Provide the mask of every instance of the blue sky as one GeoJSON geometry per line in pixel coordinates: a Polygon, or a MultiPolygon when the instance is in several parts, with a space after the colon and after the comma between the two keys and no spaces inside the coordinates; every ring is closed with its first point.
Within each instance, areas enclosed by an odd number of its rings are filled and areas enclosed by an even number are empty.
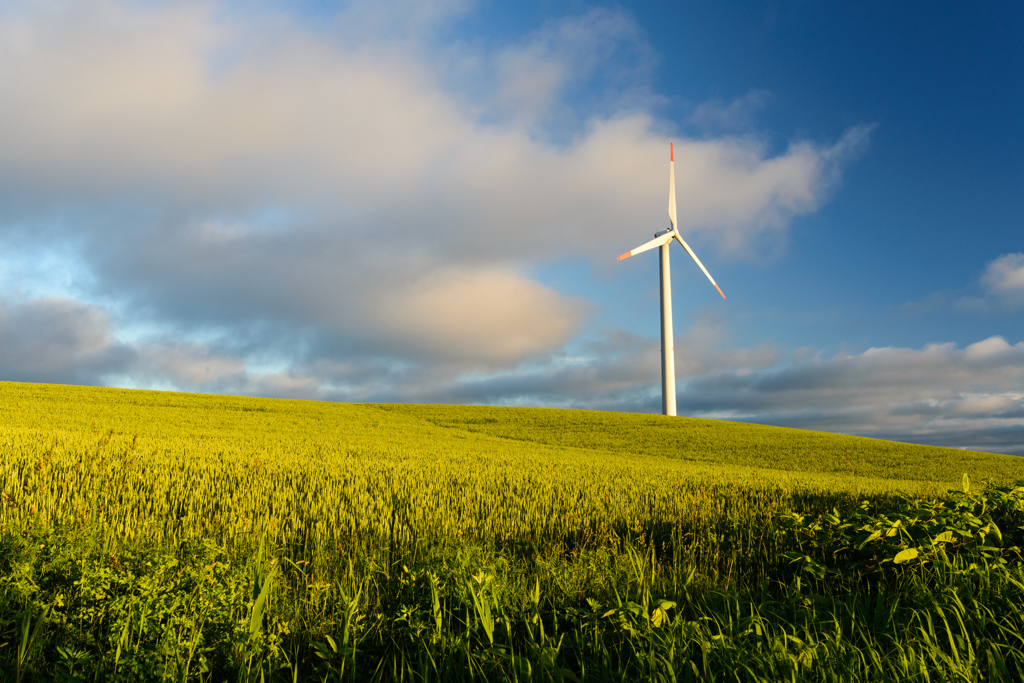
{"type": "Polygon", "coordinates": [[[657,267],[655,251],[619,263],[615,257],[666,227],[668,142],[676,143],[680,228],[729,298],[724,302],[680,249],[672,254],[680,413],[1024,454],[1024,10],[1019,3],[717,3],[261,2],[105,2],[0,2],[0,379],[336,400],[479,403],[656,412],[660,409],[657,267]]]}

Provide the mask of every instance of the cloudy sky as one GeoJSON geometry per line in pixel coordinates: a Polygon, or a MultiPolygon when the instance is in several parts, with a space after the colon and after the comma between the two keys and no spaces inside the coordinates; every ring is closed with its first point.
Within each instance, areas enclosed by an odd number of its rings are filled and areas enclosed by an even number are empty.
{"type": "Polygon", "coordinates": [[[1021,3],[832,2],[625,3],[374,0],[339,2],[0,0],[0,379],[335,400],[533,405],[647,412],[660,411],[659,326],[656,251],[620,262],[615,258],[666,227],[668,147],[674,141],[681,230],[729,297],[724,302],[681,249],[672,253],[680,413],[1024,454],[1024,26],[1021,3]]]}

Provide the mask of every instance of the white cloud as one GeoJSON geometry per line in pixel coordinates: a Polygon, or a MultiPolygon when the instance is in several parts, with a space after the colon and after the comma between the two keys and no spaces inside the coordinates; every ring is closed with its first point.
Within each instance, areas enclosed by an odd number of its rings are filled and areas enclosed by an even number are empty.
{"type": "Polygon", "coordinates": [[[993,361],[997,362],[1009,358],[1019,358],[1021,349],[1019,344],[1015,347],[1010,345],[1005,339],[999,336],[995,336],[969,345],[964,351],[965,359],[977,364],[993,361]]]}
{"type": "Polygon", "coordinates": [[[1020,408],[1021,405],[1019,401],[1004,395],[984,395],[982,396],[968,396],[959,401],[955,406],[954,411],[958,413],[963,413],[975,415],[985,415],[995,413],[1002,413],[1020,408]]]}
{"type": "Polygon", "coordinates": [[[407,290],[392,291],[383,304],[368,316],[379,332],[394,340],[403,340],[410,353],[426,348],[434,358],[447,361],[473,361],[506,366],[563,346],[577,327],[585,308],[583,301],[574,301],[513,272],[489,269],[476,271],[446,271],[435,273],[407,290]]]}
{"type": "Polygon", "coordinates": [[[976,313],[1012,312],[1024,307],[1024,253],[1011,253],[1002,255],[986,264],[985,269],[980,279],[980,284],[985,293],[983,297],[971,296],[963,296],[954,300],[954,305],[961,310],[976,313]]]}
{"type": "MultiPolygon", "coordinates": [[[[636,113],[594,119],[573,144],[564,149],[533,140],[520,125],[483,126],[439,85],[429,63],[392,45],[363,45],[356,52],[282,19],[271,35],[237,18],[216,19],[212,6],[190,3],[169,6],[108,3],[78,4],[73,12],[0,18],[0,62],[15,66],[0,73],[0,96],[12,105],[0,109],[0,143],[5,151],[0,169],[14,184],[46,198],[120,197],[129,192],[198,209],[297,203],[321,212],[325,202],[349,218],[348,232],[359,224],[416,221],[426,211],[457,223],[440,228],[441,237],[491,236],[510,223],[534,242],[524,255],[535,259],[552,245],[540,235],[554,224],[606,240],[628,220],[663,213],[641,208],[663,203],[664,148],[667,142],[647,115],[636,113]],[[221,51],[238,55],[222,73],[214,73],[211,63],[221,51]]],[[[735,249],[747,224],[755,236],[768,224],[780,229],[790,217],[816,209],[837,156],[866,134],[855,128],[834,148],[795,144],[786,154],[772,158],[751,142],[728,139],[679,143],[680,197],[687,202],[688,228],[708,230],[711,239],[724,228],[726,245],[735,249]]],[[[556,25],[530,44],[531,74],[546,69],[596,68],[561,55],[590,51],[621,38],[619,15],[600,12],[556,25]]]]}
{"type": "Polygon", "coordinates": [[[991,295],[997,298],[1003,303],[1012,307],[1019,307],[1024,306],[1024,253],[1012,253],[1003,255],[987,264],[985,271],[981,279],[983,285],[991,295]]]}

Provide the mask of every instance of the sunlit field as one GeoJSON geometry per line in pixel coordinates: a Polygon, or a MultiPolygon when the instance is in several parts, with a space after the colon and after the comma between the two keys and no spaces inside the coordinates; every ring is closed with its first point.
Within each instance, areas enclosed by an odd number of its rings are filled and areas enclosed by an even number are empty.
{"type": "Polygon", "coordinates": [[[797,430],[689,418],[545,409],[324,403],[0,382],[0,680],[349,681],[924,680],[1019,680],[1024,674],[1024,574],[1019,549],[1024,536],[1024,459],[797,430]]]}

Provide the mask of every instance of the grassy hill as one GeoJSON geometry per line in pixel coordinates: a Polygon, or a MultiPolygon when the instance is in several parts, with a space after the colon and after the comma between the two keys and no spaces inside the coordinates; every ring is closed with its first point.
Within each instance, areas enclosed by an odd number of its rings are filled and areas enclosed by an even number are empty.
{"type": "Polygon", "coordinates": [[[410,680],[607,681],[642,680],[983,680],[1012,680],[1024,671],[1024,576],[1018,545],[1024,546],[1024,488],[976,487],[981,478],[1000,484],[1024,479],[1024,458],[721,421],[570,410],[447,406],[344,404],[0,382],[0,615],[0,680],[132,680],[410,680]],[[976,488],[951,495],[966,475],[976,488]]]}
{"type": "Polygon", "coordinates": [[[697,464],[794,472],[958,484],[964,472],[1002,480],[1024,478],[1024,458],[912,444],[812,431],[706,419],[575,410],[457,406],[381,405],[376,408],[431,423],[439,427],[538,445],[577,449],[608,454],[645,457],[654,456],[697,464]]]}
{"type": "Polygon", "coordinates": [[[746,477],[756,470],[761,476],[781,481],[812,479],[856,488],[874,485],[888,488],[900,481],[913,488],[941,488],[958,484],[963,474],[1002,481],[1024,478],[1024,458],[902,443],[812,431],[695,418],[559,409],[381,404],[351,404],[0,382],[0,429],[11,435],[59,436],[70,444],[102,434],[116,438],[137,437],[155,448],[245,453],[296,453],[306,449],[345,452],[394,450],[408,458],[438,454],[494,459],[527,455],[552,458],[565,464],[585,456],[646,467],[667,468],[676,474],[717,472],[746,477]]]}

